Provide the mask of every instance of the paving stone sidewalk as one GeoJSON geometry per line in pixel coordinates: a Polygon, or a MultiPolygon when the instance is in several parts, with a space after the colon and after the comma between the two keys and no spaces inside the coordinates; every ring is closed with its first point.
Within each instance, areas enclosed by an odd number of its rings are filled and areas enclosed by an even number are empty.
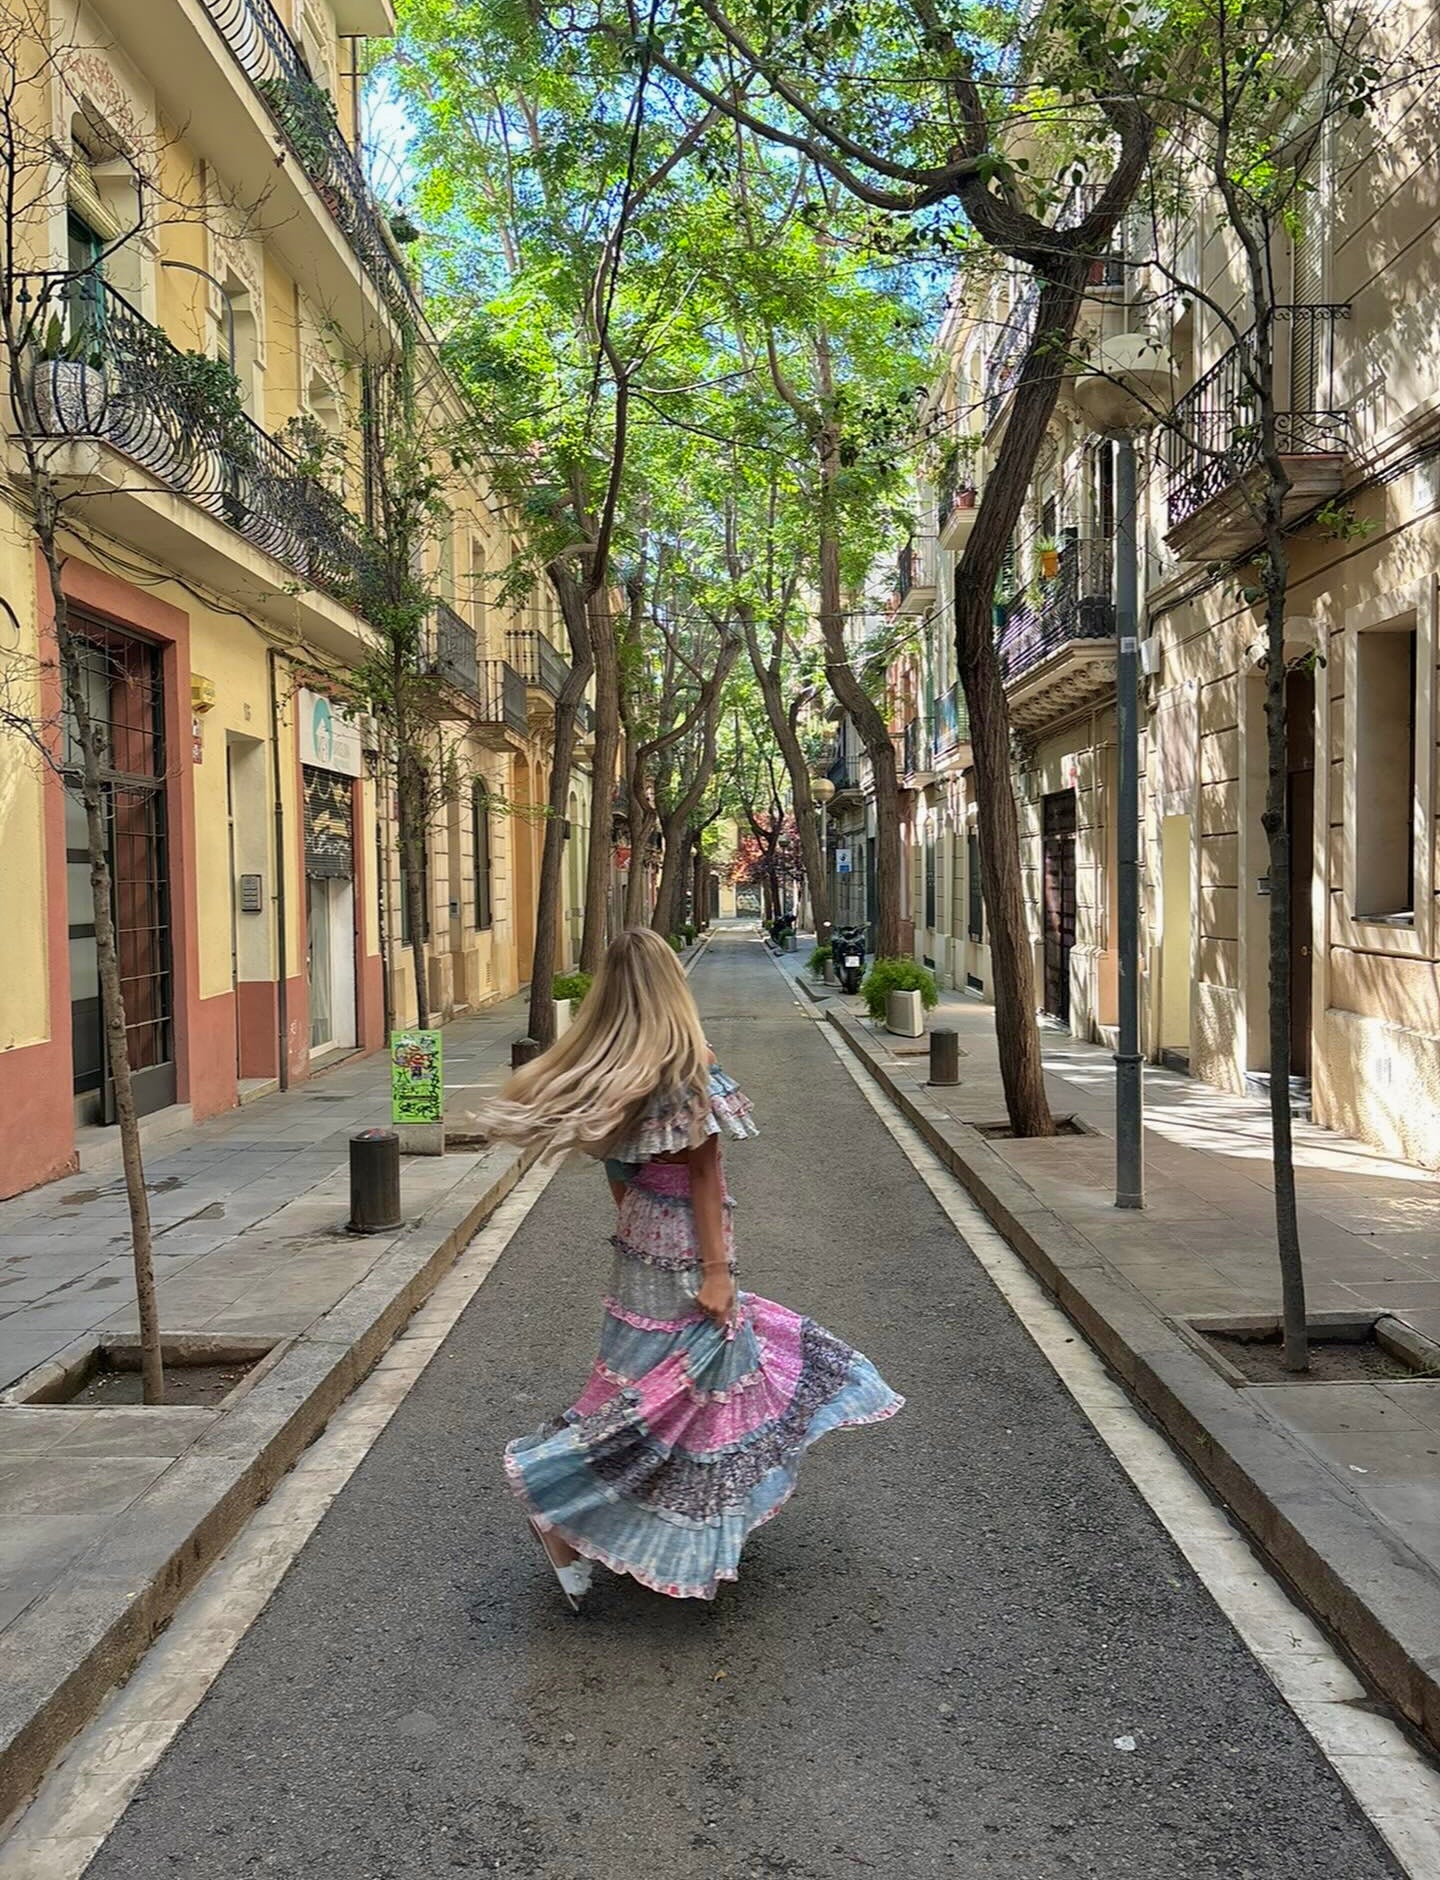
{"type": "MultiPolygon", "coordinates": [[[[1170,1071],[1146,1068],[1146,1209],[1135,1213],[1114,1208],[1114,1067],[1110,1052],[1055,1030],[1041,1036],[1053,1112],[1075,1116],[1092,1133],[1026,1141],[993,1139],[989,1145],[1039,1202],[1096,1248],[1113,1269],[1170,1319],[1278,1312],[1280,1298],[1273,1223],[1268,1106],[1260,1100],[1230,1096],[1170,1071]]],[[[1301,1236],[1312,1312],[1385,1312],[1440,1342],[1440,1180],[1342,1135],[1297,1120],[1295,1134],[1301,1236]]],[[[1248,1386],[1243,1395],[1333,1473],[1347,1496],[1440,1575],[1440,1379],[1248,1386]]],[[[901,1089],[914,1091],[928,1108],[969,1126],[1002,1123],[1005,1114],[991,1006],[950,992],[928,1016],[928,1026],[955,1029],[962,1053],[958,1087],[931,1088],[924,1045],[867,1029],[866,1038],[901,1089]]],[[[816,985],[804,973],[805,944],[776,960],[793,980],[803,979],[823,1005],[861,1014],[861,1001],[816,985]]]]}

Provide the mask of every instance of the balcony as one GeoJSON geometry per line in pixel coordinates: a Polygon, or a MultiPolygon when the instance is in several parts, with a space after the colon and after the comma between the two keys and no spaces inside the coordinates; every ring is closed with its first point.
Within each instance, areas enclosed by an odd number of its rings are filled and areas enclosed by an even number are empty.
{"type": "Polygon", "coordinates": [[[983,375],[983,394],[987,428],[993,428],[998,422],[1017,381],[1029,348],[1039,302],[1039,286],[1033,280],[1010,311],[985,359],[983,375]]]}
{"type": "Polygon", "coordinates": [[[1029,590],[997,608],[997,648],[1014,728],[1031,731],[1099,701],[1113,693],[1116,655],[1110,543],[1105,540],[1074,540],[1060,550],[1058,575],[1036,595],[1029,590]]]}
{"type": "Polygon", "coordinates": [[[938,548],[957,554],[962,553],[974,526],[979,498],[976,473],[973,462],[964,462],[953,467],[942,477],[937,495],[938,548]]]}
{"type": "Polygon", "coordinates": [[[937,764],[948,759],[947,768],[962,767],[967,762],[970,737],[968,714],[962,691],[957,682],[936,699],[932,714],[932,762],[937,764]]]}
{"type": "Polygon", "coordinates": [[[485,659],[477,662],[475,697],[478,704],[473,716],[480,741],[490,747],[505,750],[511,749],[528,735],[525,682],[508,662],[500,659],[485,659]]]}
{"type": "Polygon", "coordinates": [[[532,707],[542,714],[553,712],[553,704],[568,677],[570,669],[567,661],[545,636],[536,629],[511,629],[505,634],[508,658],[521,676],[530,694],[532,707]]]}
{"type": "Polygon", "coordinates": [[[210,363],[182,353],[119,294],[98,280],[79,287],[71,276],[23,278],[16,301],[35,338],[23,396],[15,401],[28,434],[56,443],[46,456],[64,495],[85,498],[86,514],[116,538],[294,628],[296,605],[333,650],[354,654],[355,625],[304,593],[296,597],[294,577],[349,609],[357,608],[373,559],[365,530],[337,495],[304,469],[292,454],[244,414],[217,415],[196,372],[210,363]],[[42,358],[38,342],[62,327],[75,358],[42,358]],[[272,571],[236,538],[281,566],[272,571]]]}
{"type": "Polygon", "coordinates": [[[473,699],[478,696],[479,679],[476,636],[474,630],[444,601],[436,601],[432,621],[428,664],[430,672],[453,690],[473,699]]]}
{"type": "Polygon", "coordinates": [[[330,96],[312,77],[301,54],[269,0],[201,0],[204,7],[274,119],[288,145],[394,316],[404,323],[415,305],[411,283],[389,246],[358,160],[343,136],[330,96]]]}
{"type": "Polygon", "coordinates": [[[917,715],[908,720],[900,733],[894,735],[897,766],[904,789],[920,789],[926,787],[933,779],[932,754],[929,728],[925,719],[917,715]]]}
{"type": "Polygon", "coordinates": [[[925,617],[933,607],[936,596],[936,540],[934,536],[923,535],[913,539],[900,551],[897,569],[897,587],[900,614],[905,617],[925,617]]]}
{"type": "Polygon", "coordinates": [[[830,806],[832,811],[862,798],[864,793],[864,785],[860,774],[859,759],[856,754],[846,751],[838,754],[825,773],[835,788],[835,794],[830,806]]]}
{"type": "MultiPolygon", "coordinates": [[[[1251,381],[1255,344],[1252,332],[1227,351],[1176,405],[1165,438],[1166,467],[1167,543],[1183,561],[1228,560],[1254,546],[1262,534],[1258,511],[1262,484],[1260,426],[1251,381]]],[[[1276,307],[1275,383],[1289,386],[1289,403],[1276,414],[1278,448],[1290,483],[1281,518],[1288,525],[1342,491],[1349,438],[1349,413],[1323,401],[1334,396],[1334,326],[1350,314],[1348,304],[1276,307]]]]}
{"type": "MultiPolygon", "coordinates": [[[[316,83],[270,0],[92,0],[104,34],[154,86],[158,105],[199,156],[214,164],[224,200],[233,201],[319,309],[354,341],[373,332],[391,340],[393,322],[414,321],[413,291],[325,89],[316,83]]],[[[340,10],[356,30],[385,30],[388,6],[347,0],[340,10]]]]}

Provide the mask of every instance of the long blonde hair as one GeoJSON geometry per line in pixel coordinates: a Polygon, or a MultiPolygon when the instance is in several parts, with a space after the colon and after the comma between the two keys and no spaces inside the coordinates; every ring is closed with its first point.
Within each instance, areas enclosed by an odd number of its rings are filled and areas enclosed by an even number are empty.
{"type": "Polygon", "coordinates": [[[650,1097],[676,1091],[690,1112],[692,1145],[700,1140],[709,1106],[709,1050],[686,975],[669,944],[650,930],[630,929],[620,934],[608,949],[574,1024],[556,1044],[512,1077],[496,1099],[480,1108],[479,1120],[488,1135],[558,1152],[577,1147],[599,1153],[628,1134],[650,1097]]]}

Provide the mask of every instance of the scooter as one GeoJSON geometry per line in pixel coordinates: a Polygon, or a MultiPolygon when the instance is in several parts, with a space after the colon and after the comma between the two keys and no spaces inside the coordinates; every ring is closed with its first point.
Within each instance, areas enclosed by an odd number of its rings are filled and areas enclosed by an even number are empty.
{"type": "Polygon", "coordinates": [[[845,992],[852,994],[859,992],[864,970],[867,932],[864,926],[837,927],[832,934],[831,954],[837,977],[845,992]]]}

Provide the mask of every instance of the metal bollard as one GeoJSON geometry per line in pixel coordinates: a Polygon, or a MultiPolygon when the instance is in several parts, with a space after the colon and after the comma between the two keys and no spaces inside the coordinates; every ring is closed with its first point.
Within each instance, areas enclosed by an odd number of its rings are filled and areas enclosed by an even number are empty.
{"type": "Polygon", "coordinates": [[[936,1029],[930,1033],[929,1082],[933,1085],[953,1085],[959,1083],[959,1058],[958,1033],[951,1029],[936,1029]]]}
{"type": "Polygon", "coordinates": [[[369,1234],[396,1228],[402,1224],[400,1185],[400,1139],[395,1129],[371,1128],[352,1135],[349,1146],[350,1204],[349,1232],[356,1234],[369,1234]]]}
{"type": "Polygon", "coordinates": [[[541,1047],[536,1040],[527,1036],[511,1042],[511,1071],[517,1070],[532,1061],[541,1052],[541,1047]]]}

